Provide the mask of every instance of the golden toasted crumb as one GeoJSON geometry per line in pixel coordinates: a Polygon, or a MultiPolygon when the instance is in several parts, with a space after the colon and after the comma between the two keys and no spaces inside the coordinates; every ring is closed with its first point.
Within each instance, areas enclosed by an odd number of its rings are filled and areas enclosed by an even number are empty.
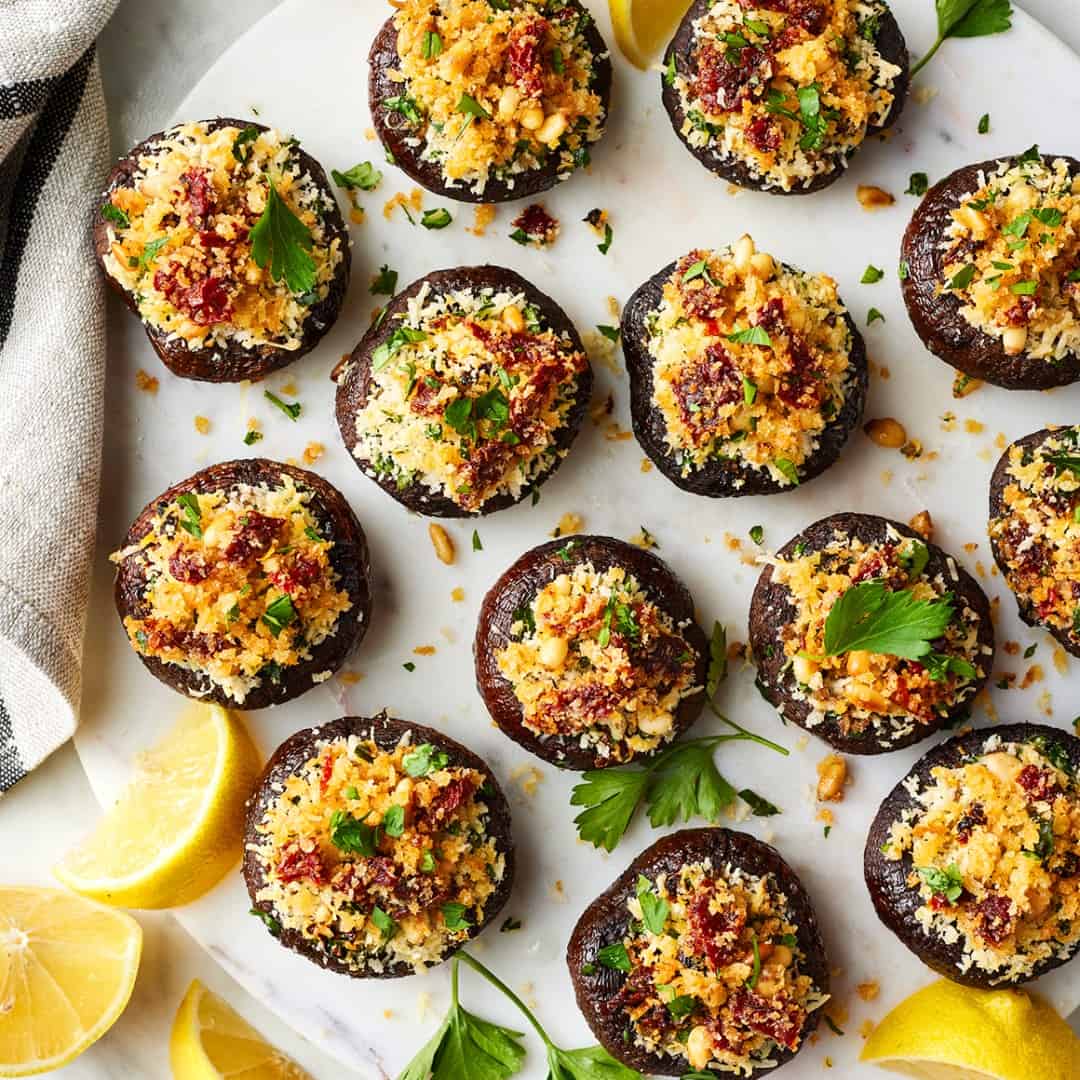
{"type": "Polygon", "coordinates": [[[364,675],[361,673],[349,670],[339,672],[338,678],[344,685],[354,685],[363,679],[364,675]]]}
{"type": "Polygon", "coordinates": [[[723,535],[724,542],[727,548],[732,551],[739,551],[742,547],[742,540],[739,538],[725,531],[723,535]]]}
{"type": "Polygon", "coordinates": [[[290,381],[281,386],[280,391],[281,394],[291,397],[296,397],[299,391],[295,382],[290,380],[290,381]]]}
{"type": "Polygon", "coordinates": [[[730,662],[745,660],[747,654],[747,644],[736,640],[729,643],[727,649],[727,657],[730,662]]]}
{"type": "Polygon", "coordinates": [[[392,1019],[393,1015],[393,1011],[390,1009],[383,1009],[383,1015],[384,1019],[388,1020],[392,1019]]]}
{"type": "Polygon", "coordinates": [[[650,550],[658,547],[657,541],[649,530],[642,526],[640,530],[629,538],[629,542],[633,545],[645,550],[650,550]]]}
{"type": "Polygon", "coordinates": [[[451,591],[451,599],[455,602],[462,602],[465,598],[465,591],[462,587],[458,586],[451,591]]]}
{"type": "Polygon", "coordinates": [[[423,196],[419,188],[414,188],[409,195],[399,191],[384,203],[383,213],[385,218],[391,219],[396,208],[401,206],[406,216],[410,216],[410,207],[418,212],[421,208],[423,196]]]}
{"type": "Polygon", "coordinates": [[[639,468],[642,473],[647,473],[651,471],[653,467],[652,462],[647,458],[642,458],[639,468]]]}
{"type": "Polygon", "coordinates": [[[365,219],[365,212],[363,208],[356,206],[352,206],[349,213],[349,218],[352,223],[357,224],[362,224],[365,219]]]}
{"type": "Polygon", "coordinates": [[[964,421],[965,431],[972,434],[981,434],[985,429],[985,425],[977,420],[969,418],[964,421]]]}
{"type": "Polygon", "coordinates": [[[922,105],[928,104],[940,92],[937,88],[925,85],[921,85],[914,90],[912,95],[917,104],[922,105]]]}
{"type": "Polygon", "coordinates": [[[413,652],[415,655],[424,656],[428,656],[435,655],[436,651],[436,647],[433,645],[423,645],[414,647],[413,652]]]}
{"type": "Polygon", "coordinates": [[[1012,655],[1018,655],[1020,651],[1020,646],[1019,642],[1013,640],[1009,640],[1004,643],[1004,649],[1007,654],[1012,655]]]}
{"type": "Polygon", "coordinates": [[[617,320],[621,318],[621,306],[619,300],[613,295],[608,295],[606,300],[608,311],[611,317],[617,320]]]}
{"type": "Polygon", "coordinates": [[[535,794],[539,784],[544,779],[544,775],[537,767],[530,765],[520,765],[511,771],[510,778],[512,782],[517,782],[523,794],[530,797],[535,794]]]}
{"type": "Polygon", "coordinates": [[[199,434],[206,435],[211,431],[211,422],[207,417],[197,414],[194,418],[194,428],[199,434]]]}
{"type": "MultiPolygon", "coordinates": [[[[847,764],[844,758],[836,754],[829,754],[817,764],[816,768],[818,779],[816,795],[817,800],[821,802],[827,801],[836,802],[842,801],[844,797],[844,788],[848,781],[848,771],[847,764]]],[[[851,656],[856,654],[849,654],[849,661],[851,656]]]]}
{"type": "Polygon", "coordinates": [[[880,475],[880,479],[882,486],[888,486],[890,485],[894,475],[892,470],[883,470],[880,475]]]}
{"type": "Polygon", "coordinates": [[[609,441],[627,441],[633,438],[632,431],[622,429],[618,423],[613,421],[604,429],[604,437],[609,441]]]}
{"type": "Polygon", "coordinates": [[[577,533],[582,530],[584,523],[584,519],[578,514],[571,512],[567,512],[562,515],[555,529],[551,534],[554,537],[558,537],[577,533]]]}
{"type": "Polygon", "coordinates": [[[958,371],[953,381],[952,392],[953,397],[958,399],[966,397],[973,393],[983,385],[982,381],[967,375],[958,371]]]}
{"type": "Polygon", "coordinates": [[[1055,669],[1059,674],[1063,675],[1067,674],[1068,668],[1068,657],[1064,649],[1059,646],[1055,646],[1053,654],[1053,661],[1055,669]]]}
{"type": "Polygon", "coordinates": [[[948,411],[942,415],[941,422],[941,429],[947,432],[951,432],[955,430],[957,422],[956,414],[951,411],[948,411]]]}
{"type": "Polygon", "coordinates": [[[304,449],[302,454],[302,458],[305,464],[312,465],[318,461],[325,453],[325,448],[323,444],[319,442],[313,441],[307,444],[304,449]]]}
{"type": "Polygon", "coordinates": [[[455,550],[454,543],[444,527],[433,522],[428,528],[429,536],[436,554],[440,561],[448,565],[453,564],[455,557],[455,550]]]}
{"type": "Polygon", "coordinates": [[[253,431],[258,430],[261,425],[260,420],[256,417],[252,416],[247,419],[246,426],[248,431],[253,431]]]}
{"type": "Polygon", "coordinates": [[[1042,681],[1044,677],[1044,671],[1040,664],[1035,663],[1031,665],[1025,673],[1021,683],[1021,689],[1026,689],[1038,682],[1042,681]]]}
{"type": "Polygon", "coordinates": [[[816,815],[816,819],[830,828],[835,822],[835,817],[831,809],[825,808],[821,808],[816,815]]]}
{"type": "Polygon", "coordinates": [[[963,545],[963,550],[969,554],[973,554],[979,547],[978,543],[974,542],[968,542],[963,545]]]}
{"type": "Polygon", "coordinates": [[[135,382],[136,386],[139,390],[152,395],[156,394],[159,388],[159,382],[158,378],[149,374],[140,368],[135,372],[135,382]]]}
{"type": "MultiPolygon", "coordinates": [[[[900,449],[901,454],[910,460],[915,460],[923,456],[923,446],[920,440],[914,440],[910,440],[903,445],[900,449]]],[[[925,479],[924,475],[919,479],[925,479]]]]}
{"type": "Polygon", "coordinates": [[[552,885],[549,894],[552,900],[557,903],[565,903],[568,899],[562,879],[557,879],[552,885]]]}
{"type": "Polygon", "coordinates": [[[875,1000],[878,996],[880,991],[880,986],[878,980],[873,980],[857,984],[856,989],[859,996],[863,1001],[868,1002],[875,1000]]]}
{"type": "Polygon", "coordinates": [[[891,206],[896,202],[895,197],[880,187],[869,185],[857,185],[857,198],[861,206],[867,210],[875,210],[891,206]]]}
{"type": "Polygon", "coordinates": [[[596,396],[589,405],[589,415],[592,422],[598,426],[605,421],[608,416],[613,412],[614,404],[613,394],[609,393],[603,397],[596,396]]]}
{"type": "Polygon", "coordinates": [[[981,560],[976,560],[976,572],[979,577],[985,577],[986,573],[985,566],[981,560]]]}
{"type": "Polygon", "coordinates": [[[994,442],[995,447],[1000,450],[1004,450],[1007,444],[1007,440],[1005,434],[1000,431],[996,436],[994,442]]]}
{"type": "Polygon", "coordinates": [[[470,228],[466,228],[467,231],[479,237],[485,235],[487,227],[492,224],[496,217],[496,207],[492,204],[478,204],[474,210],[474,225],[470,228]]]}
{"type": "Polygon", "coordinates": [[[865,1018],[861,1024],[859,1029],[859,1033],[862,1039],[868,1039],[874,1030],[876,1025],[874,1021],[869,1018],[865,1018]]]}
{"type": "Polygon", "coordinates": [[[924,539],[928,541],[932,538],[933,532],[933,523],[932,518],[928,510],[923,510],[912,517],[909,522],[910,527],[924,539]]]}
{"type": "Polygon", "coordinates": [[[1048,717],[1053,716],[1052,700],[1052,696],[1049,690],[1044,690],[1037,699],[1036,704],[1040,711],[1048,717]]]}
{"type": "Polygon", "coordinates": [[[898,449],[902,447],[907,439],[906,429],[894,418],[889,417],[870,420],[865,424],[863,429],[866,435],[879,446],[890,449],[898,449]]]}

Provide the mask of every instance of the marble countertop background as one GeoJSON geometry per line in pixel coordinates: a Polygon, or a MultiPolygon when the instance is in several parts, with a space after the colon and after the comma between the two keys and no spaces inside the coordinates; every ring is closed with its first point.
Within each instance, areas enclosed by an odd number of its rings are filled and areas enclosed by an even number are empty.
{"type": "MultiPolygon", "coordinates": [[[[113,149],[117,155],[168,121],[174,109],[223,50],[276,4],[279,0],[181,0],[124,0],[100,41],[101,62],[110,116],[113,149]]],[[[135,1077],[145,1080],[168,1078],[168,1034],[176,1008],[190,980],[197,977],[225,997],[281,1049],[299,1061],[321,1080],[342,1076],[344,1069],[294,1034],[234,984],[168,914],[139,913],[145,936],[143,964],[131,1005],[113,1029],[76,1062],[55,1074],[66,1080],[106,1080],[135,1077]]],[[[0,834],[3,853],[0,882],[52,884],[50,867],[98,811],[74,749],[68,745],[0,802],[0,834]]],[[[1022,6],[1080,53],[1080,6],[1055,0],[1024,0],[1022,6]]],[[[901,24],[907,4],[929,4],[932,0],[892,0],[901,24]]],[[[125,316],[118,304],[110,307],[110,319],[125,316]]],[[[381,0],[355,0],[359,3],[377,3],[381,0]]]]}

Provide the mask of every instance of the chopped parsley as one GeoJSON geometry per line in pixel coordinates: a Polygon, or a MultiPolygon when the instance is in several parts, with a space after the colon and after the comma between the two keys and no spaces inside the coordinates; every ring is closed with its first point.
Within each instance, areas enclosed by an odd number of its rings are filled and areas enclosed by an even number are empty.
{"type": "Polygon", "coordinates": [[[331,170],[332,180],[340,187],[349,191],[358,189],[368,191],[374,190],[382,180],[383,173],[376,169],[371,162],[364,161],[355,165],[346,171],[331,170]]]}
{"type": "Polygon", "coordinates": [[[269,390],[264,390],[264,397],[292,420],[296,421],[302,410],[302,406],[300,402],[287,403],[275,394],[269,390]]]}

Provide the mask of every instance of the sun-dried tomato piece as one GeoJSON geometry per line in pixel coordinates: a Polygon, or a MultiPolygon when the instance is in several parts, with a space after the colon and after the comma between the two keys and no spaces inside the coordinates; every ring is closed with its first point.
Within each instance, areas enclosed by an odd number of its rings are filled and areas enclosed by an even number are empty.
{"type": "Polygon", "coordinates": [[[678,404],[682,421],[689,427],[703,433],[710,433],[720,425],[725,408],[743,399],[744,393],[742,377],[731,354],[722,344],[714,343],[705,350],[704,357],[682,367],[672,385],[672,391],[678,404]]]}
{"type": "Polygon", "coordinates": [[[209,215],[214,209],[216,202],[216,193],[207,170],[197,166],[193,166],[180,175],[180,181],[184,190],[183,198],[188,205],[190,216],[199,228],[203,228],[209,215]]]}
{"type": "Polygon", "coordinates": [[[168,564],[171,576],[179,582],[190,584],[197,584],[205,580],[210,574],[212,568],[207,565],[202,554],[180,546],[170,557],[168,564]]]}
{"type": "Polygon", "coordinates": [[[779,124],[772,117],[766,116],[758,116],[753,119],[745,130],[745,136],[747,140],[754,148],[763,153],[772,153],[780,149],[782,142],[782,131],[779,124]]]}
{"type": "Polygon", "coordinates": [[[324,884],[326,880],[326,870],[320,853],[317,848],[310,851],[304,851],[295,841],[283,849],[276,870],[277,875],[284,884],[299,880],[309,880],[316,884],[324,884]]]}
{"type": "Polygon", "coordinates": [[[526,99],[541,95],[544,84],[543,53],[543,43],[548,30],[548,21],[542,18],[535,18],[515,28],[510,34],[507,52],[507,61],[511,78],[526,99]]]}
{"type": "Polygon", "coordinates": [[[1051,770],[1032,764],[1028,764],[1022,768],[1016,778],[1016,782],[1023,788],[1029,801],[1046,801],[1053,797],[1059,790],[1057,779],[1051,770]]]}
{"type": "Polygon", "coordinates": [[[995,947],[1001,944],[1012,931],[1014,921],[1011,911],[1011,902],[1006,896],[992,895],[982,901],[977,907],[979,918],[978,933],[985,942],[995,947]]]}
{"type": "Polygon", "coordinates": [[[232,315],[232,303],[224,281],[211,275],[188,285],[182,284],[174,272],[159,270],[154,274],[154,285],[173,306],[200,325],[209,325],[227,321],[232,315]]]}
{"type": "Polygon", "coordinates": [[[511,223],[512,227],[521,230],[531,242],[541,245],[547,245],[553,243],[557,235],[559,227],[559,221],[551,216],[542,205],[535,203],[526,207],[511,223]]]}
{"type": "Polygon", "coordinates": [[[321,564],[314,558],[303,555],[295,555],[287,566],[275,571],[269,575],[271,580],[283,591],[292,597],[319,579],[322,573],[321,564]]]}
{"type": "Polygon", "coordinates": [[[714,973],[736,958],[738,938],[746,924],[746,911],[744,906],[730,902],[717,912],[710,910],[716,891],[711,886],[697,893],[689,905],[688,918],[691,929],[686,945],[693,953],[704,957],[707,965],[714,973]]]}
{"type": "Polygon", "coordinates": [[[722,48],[708,40],[697,49],[695,56],[694,90],[710,113],[726,112],[740,109],[744,100],[756,101],[763,98],[773,73],[772,61],[766,53],[752,45],[742,48],[722,48]]]}
{"type": "Polygon", "coordinates": [[[468,802],[476,789],[476,781],[471,777],[466,776],[454,779],[436,793],[426,810],[427,817],[437,825],[444,825],[461,806],[468,802]]]}
{"type": "Polygon", "coordinates": [[[806,1017],[805,1010],[795,1002],[778,996],[771,999],[767,999],[745,988],[740,988],[731,996],[731,1015],[737,1023],[771,1039],[781,1046],[793,1051],[798,1045],[800,1033],[806,1017]]]}
{"type": "Polygon", "coordinates": [[[240,527],[234,534],[225,550],[225,558],[229,563],[240,564],[266,553],[279,534],[284,524],[283,519],[262,514],[256,511],[247,511],[241,519],[240,527]]]}

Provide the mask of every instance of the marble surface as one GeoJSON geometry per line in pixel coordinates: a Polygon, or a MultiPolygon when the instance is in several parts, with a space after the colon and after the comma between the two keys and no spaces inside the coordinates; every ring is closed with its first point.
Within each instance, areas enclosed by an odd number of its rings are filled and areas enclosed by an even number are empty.
{"type": "MultiPolygon", "coordinates": [[[[175,106],[224,47],[274,5],[270,0],[239,0],[227,6],[207,0],[189,0],[183,5],[145,2],[124,4],[100,44],[113,122],[114,144],[118,151],[167,120],[175,106]]],[[[176,1004],[188,980],[195,974],[228,995],[255,1023],[322,1077],[341,1075],[341,1069],[295,1037],[223,977],[169,916],[140,917],[147,931],[146,960],[132,1007],[108,1036],[62,1075],[71,1078],[109,1077],[114,1075],[167,1076],[165,1052],[168,1027],[176,1004]]],[[[95,808],[74,752],[67,748],[4,800],[0,808],[0,832],[4,849],[0,879],[11,881],[48,881],[48,868],[95,808]]],[[[1025,6],[1073,46],[1080,49],[1080,17],[1074,7],[1049,0],[1030,0],[1025,6]]],[[[924,0],[900,0],[896,6],[902,22],[905,7],[924,0]]]]}

